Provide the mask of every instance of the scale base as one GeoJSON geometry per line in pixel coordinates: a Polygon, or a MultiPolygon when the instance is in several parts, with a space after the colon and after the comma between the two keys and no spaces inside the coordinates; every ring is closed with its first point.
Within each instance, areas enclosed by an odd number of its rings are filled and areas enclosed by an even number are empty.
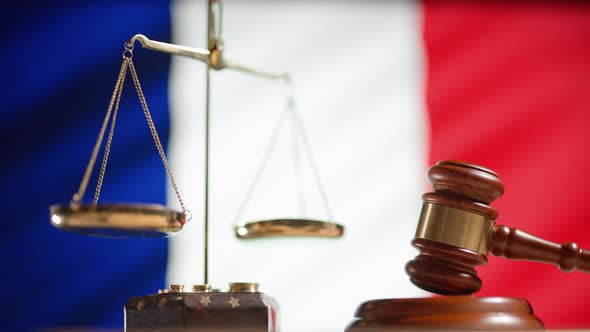
{"type": "Polygon", "coordinates": [[[240,287],[234,287],[228,292],[211,291],[202,285],[194,286],[193,289],[203,289],[207,291],[183,292],[183,287],[171,286],[169,291],[159,293],[146,296],[130,297],[125,305],[125,324],[127,332],[152,331],[236,331],[259,332],[277,332],[277,321],[276,302],[269,296],[259,292],[254,287],[244,287],[245,283],[239,283],[240,287]]]}

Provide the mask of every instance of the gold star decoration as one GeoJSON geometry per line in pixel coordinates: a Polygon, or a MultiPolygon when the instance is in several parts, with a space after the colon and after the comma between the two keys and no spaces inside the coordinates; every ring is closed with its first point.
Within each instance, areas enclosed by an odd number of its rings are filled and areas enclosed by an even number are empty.
{"type": "Polygon", "coordinates": [[[239,299],[238,299],[231,297],[230,296],[230,300],[227,302],[233,307],[231,308],[239,307],[239,299]]]}
{"type": "Polygon", "coordinates": [[[167,303],[167,299],[164,297],[160,299],[158,305],[159,308],[164,308],[165,304],[167,303]]]}
{"type": "Polygon", "coordinates": [[[136,306],[136,308],[139,312],[140,311],[145,307],[145,304],[143,300],[140,300],[136,306]]]}
{"type": "Polygon", "coordinates": [[[206,296],[205,295],[201,296],[201,298],[200,303],[204,306],[206,307],[211,303],[213,302],[210,300],[210,296],[206,296]]]}

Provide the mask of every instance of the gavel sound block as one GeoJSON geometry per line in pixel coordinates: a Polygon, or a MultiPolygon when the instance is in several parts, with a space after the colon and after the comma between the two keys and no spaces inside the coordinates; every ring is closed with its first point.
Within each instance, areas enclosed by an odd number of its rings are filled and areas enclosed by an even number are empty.
{"type": "Polygon", "coordinates": [[[490,331],[505,330],[518,331],[545,330],[542,322],[534,316],[532,308],[526,300],[517,298],[493,297],[454,296],[438,298],[388,299],[367,301],[359,306],[355,314],[355,318],[346,329],[347,332],[379,332],[402,331],[490,331]]]}
{"type": "Polygon", "coordinates": [[[441,161],[431,168],[427,174],[435,192],[423,194],[423,207],[413,244],[421,253],[406,265],[406,271],[415,285],[425,290],[442,295],[460,295],[438,298],[373,300],[361,304],[356,312],[355,319],[347,328],[348,332],[419,330],[425,331],[444,330],[543,330],[543,324],[534,314],[528,302],[523,299],[499,297],[477,297],[465,296],[480,290],[482,283],[475,270],[475,266],[487,264],[487,253],[512,259],[528,260],[554,264],[564,271],[578,270],[590,273],[590,252],[579,248],[577,244],[570,242],[561,245],[538,238],[517,229],[495,224],[498,212],[489,204],[504,193],[504,185],[495,172],[480,166],[458,161],[441,161]]]}

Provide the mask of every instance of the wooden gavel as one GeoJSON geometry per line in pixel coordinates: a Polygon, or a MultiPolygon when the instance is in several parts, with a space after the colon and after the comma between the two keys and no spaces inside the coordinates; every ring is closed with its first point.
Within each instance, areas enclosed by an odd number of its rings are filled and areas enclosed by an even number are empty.
{"type": "Polygon", "coordinates": [[[421,253],[406,264],[406,271],[415,285],[427,291],[443,295],[472,294],[481,288],[482,282],[475,270],[476,265],[486,264],[488,252],[511,259],[527,260],[555,264],[563,271],[571,271],[576,270],[590,272],[590,251],[580,249],[576,243],[568,242],[561,245],[538,238],[515,228],[494,224],[499,212],[488,205],[504,193],[504,185],[495,172],[480,166],[458,161],[441,161],[429,169],[428,176],[435,192],[423,194],[423,206],[415,238],[412,243],[421,253]]]}

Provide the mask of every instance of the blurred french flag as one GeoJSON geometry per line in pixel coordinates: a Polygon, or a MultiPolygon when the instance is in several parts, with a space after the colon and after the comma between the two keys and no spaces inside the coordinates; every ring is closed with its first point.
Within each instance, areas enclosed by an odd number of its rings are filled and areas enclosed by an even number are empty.
{"type": "MultiPolygon", "coordinates": [[[[211,231],[210,283],[224,290],[231,281],[255,281],[279,303],[283,331],[341,331],[352,318],[356,305],[374,298],[429,296],[408,283],[403,265],[417,253],[410,245],[419,215],[421,194],[429,189],[424,177],[427,166],[441,159],[462,159],[497,170],[507,190],[494,206],[501,212],[498,221],[556,242],[575,241],[583,248],[590,248],[590,227],[587,222],[587,189],[590,185],[590,3],[579,1],[468,2],[464,1],[225,1],[222,29],[228,56],[258,67],[285,69],[291,73],[297,109],[306,126],[320,172],[337,221],[346,226],[346,236],[338,240],[305,239],[237,240],[232,228],[237,222],[261,218],[300,216],[325,218],[309,165],[286,127],[242,221],[235,217],[284,106],[288,91],[283,84],[229,71],[212,73],[211,231]],[[298,191],[306,198],[302,208],[298,191]]],[[[2,330],[15,331],[62,327],[123,327],[123,305],[128,297],[154,293],[169,283],[202,284],[204,101],[205,66],[200,63],[136,48],[134,60],[154,120],[193,220],[174,239],[100,239],[65,233],[49,226],[48,205],[69,202],[80,180],[116,80],[124,42],[138,32],[156,40],[196,47],[206,46],[206,1],[104,1],[91,3],[65,2],[2,5],[1,15],[3,83],[0,98],[2,152],[0,198],[3,210],[2,330]]],[[[551,266],[489,257],[489,264],[478,269],[484,285],[479,295],[525,297],[548,328],[590,327],[590,275],[579,273],[566,274],[551,266]]],[[[178,209],[134,91],[128,82],[123,98],[101,200],[105,202],[154,202],[178,209]]]]}

